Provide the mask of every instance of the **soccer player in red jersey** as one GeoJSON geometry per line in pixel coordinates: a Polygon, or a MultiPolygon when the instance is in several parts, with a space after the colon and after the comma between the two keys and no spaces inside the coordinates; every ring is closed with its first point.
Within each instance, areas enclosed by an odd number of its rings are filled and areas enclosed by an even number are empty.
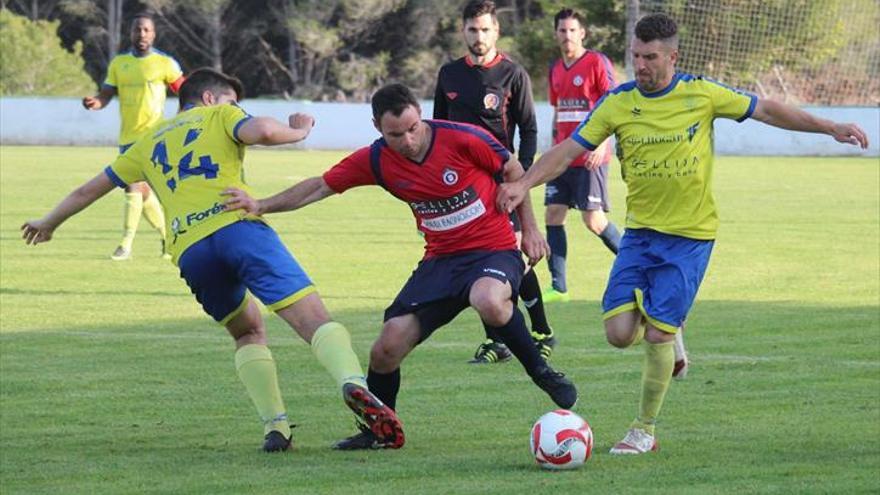
{"type": "MultiPolygon", "coordinates": [[[[255,200],[239,189],[228,189],[227,208],[240,208],[257,215],[294,210],[357,186],[378,185],[410,206],[419,229],[426,239],[425,255],[392,304],[385,311],[383,330],[371,350],[368,385],[373,394],[394,410],[400,385],[400,364],[411,350],[467,307],[472,305],[484,322],[494,330],[522,364],[531,378],[560,407],[570,409],[577,400],[577,390],[569,380],[548,366],[533,343],[523,316],[515,304],[517,290],[525,269],[507,213],[495,207],[496,184],[495,175],[503,175],[505,181],[517,180],[524,172],[516,158],[486,131],[473,125],[437,120],[422,120],[420,105],[407,87],[395,83],[379,89],[372,97],[373,123],[383,137],[345,158],[320,177],[313,177],[267,199],[255,200]]],[[[518,210],[523,226],[522,250],[535,262],[546,254],[547,246],[536,225],[530,204],[523,202],[518,210]]],[[[385,447],[368,428],[361,428],[361,432],[336,444],[336,448],[344,450],[385,447]]]]}
{"type": "MultiPolygon", "coordinates": [[[[607,140],[592,152],[585,152],[573,161],[562,175],[547,183],[545,190],[545,217],[547,236],[551,251],[548,261],[553,286],[542,296],[545,302],[567,301],[566,266],[567,240],[564,224],[569,208],[578,209],[587,228],[601,239],[609,250],[616,254],[621,234],[614,224],[608,220],[606,213],[610,208],[608,186],[608,166],[611,156],[610,146],[607,140]],[[586,167],[587,162],[598,165],[597,169],[591,170],[586,167]]],[[[553,129],[553,143],[557,144],[568,138],[588,115],[602,96],[615,86],[613,67],[607,57],[599,52],[586,49],[583,45],[586,34],[584,19],[580,14],[570,9],[562,9],[554,17],[555,38],[562,57],[555,61],[549,71],[549,101],[554,108],[553,129]]]]}

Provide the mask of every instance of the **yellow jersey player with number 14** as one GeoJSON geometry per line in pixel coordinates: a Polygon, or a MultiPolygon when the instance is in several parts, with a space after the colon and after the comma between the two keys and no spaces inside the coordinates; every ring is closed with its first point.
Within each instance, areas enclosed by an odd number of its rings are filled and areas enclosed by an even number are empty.
{"type": "Polygon", "coordinates": [[[394,412],[371,393],[345,327],[331,319],[312,282],[276,234],[263,220],[225,209],[223,192],[229,187],[245,188],[243,169],[244,149],[249,144],[275,145],[293,143],[306,138],[315,122],[309,114],[291,114],[287,125],[268,117],[252,117],[236,105],[242,94],[241,82],[209,68],[193,72],[180,89],[180,114],[153,127],[100,174],[71,193],[45,217],[22,224],[23,237],[29,245],[49,241],[57,226],[116,187],[124,187],[136,181],[148,181],[166,210],[169,221],[169,247],[181,275],[206,313],[226,328],[236,343],[235,366],[263,424],[265,452],[288,451],[292,440],[287,414],[280,392],[275,364],[266,342],[265,326],[259,309],[248,291],[287,322],[310,346],[313,353],[341,389],[344,401],[383,443],[395,449],[404,445],[404,432],[394,412]]]}

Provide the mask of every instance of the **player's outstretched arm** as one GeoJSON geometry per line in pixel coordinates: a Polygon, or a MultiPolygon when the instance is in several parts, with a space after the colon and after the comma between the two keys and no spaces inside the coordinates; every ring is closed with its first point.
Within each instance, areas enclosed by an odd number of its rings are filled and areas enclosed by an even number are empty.
{"type": "Polygon", "coordinates": [[[257,215],[295,210],[335,194],[333,190],[329,188],[322,177],[314,177],[304,180],[285,190],[271,197],[258,200],[253,198],[241,189],[233,188],[226,189],[223,193],[228,198],[224,203],[229,210],[241,209],[250,214],[257,215]]]}
{"type": "MultiPolygon", "coordinates": [[[[527,194],[517,208],[517,214],[520,220],[522,228],[522,241],[521,246],[523,251],[529,259],[530,265],[534,265],[549,253],[549,246],[543,236],[538,229],[529,195],[527,194]]],[[[506,183],[511,183],[522,177],[524,173],[523,167],[515,157],[512,156],[503,166],[503,176],[506,183]]]]}
{"type": "Polygon", "coordinates": [[[291,144],[304,140],[309,134],[315,123],[314,118],[310,115],[302,113],[296,113],[289,116],[287,125],[271,117],[257,117],[247,120],[238,131],[238,137],[241,142],[250,145],[254,144],[269,145],[291,144]]]}
{"type": "Polygon", "coordinates": [[[57,205],[54,209],[41,219],[27,221],[21,227],[22,237],[27,244],[35,244],[50,241],[56,228],[69,218],[90,205],[95,201],[112,190],[115,186],[103,171],[95,177],[72,192],[57,205]]]}
{"type": "Polygon", "coordinates": [[[569,138],[554,146],[540,157],[523,176],[514,182],[504,183],[499,186],[496,202],[498,208],[504,211],[511,212],[528,196],[528,190],[561,175],[568,167],[572,160],[584,152],[584,148],[573,139],[569,138]]]}
{"type": "Polygon", "coordinates": [[[759,99],[751,117],[769,125],[789,130],[828,134],[839,142],[851,144],[859,146],[863,149],[867,149],[869,143],[866,134],[858,125],[850,123],[837,123],[827,119],[820,118],[794,106],[771,100],[759,99]]]}
{"type": "Polygon", "coordinates": [[[116,93],[116,88],[109,86],[103,86],[97,95],[84,97],[82,101],[83,106],[88,110],[102,110],[110,102],[116,93]]]}

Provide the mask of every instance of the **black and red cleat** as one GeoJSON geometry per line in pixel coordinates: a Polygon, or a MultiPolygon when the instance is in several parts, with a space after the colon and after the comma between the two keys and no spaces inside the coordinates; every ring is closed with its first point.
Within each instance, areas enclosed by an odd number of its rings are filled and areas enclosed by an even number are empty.
{"type": "Polygon", "coordinates": [[[352,383],[346,383],[343,387],[343,397],[347,405],[360,419],[366,425],[366,429],[373,435],[373,439],[365,438],[364,443],[368,440],[375,440],[375,445],[368,445],[357,447],[344,447],[345,442],[364,435],[365,431],[355,436],[337,443],[334,447],[341,450],[349,450],[353,448],[388,448],[397,449],[402,447],[405,442],[405,438],[402,425],[395,412],[376,397],[366,387],[352,383]]]}

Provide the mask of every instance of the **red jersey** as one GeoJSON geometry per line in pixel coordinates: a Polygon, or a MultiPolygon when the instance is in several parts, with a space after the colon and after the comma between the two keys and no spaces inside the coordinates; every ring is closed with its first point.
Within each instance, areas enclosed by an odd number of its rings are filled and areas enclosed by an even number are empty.
{"type": "MultiPolygon", "coordinates": [[[[554,144],[564,141],[575,131],[579,124],[585,120],[604,94],[616,86],[612,65],[606,56],[602,53],[588,50],[579,58],[567,67],[562,59],[558,59],[551,67],[549,73],[549,103],[556,108],[556,116],[554,144]]],[[[571,162],[571,167],[584,166],[590,152],[587,152],[571,162]]],[[[610,161],[611,151],[609,146],[606,151],[603,163],[610,161]]]]}
{"type": "Polygon", "coordinates": [[[438,120],[427,120],[432,136],[430,147],[422,162],[411,161],[390,148],[383,139],[379,139],[370,146],[358,150],[342,160],[323,175],[323,179],[334,192],[341,193],[351,188],[364,185],[380,185],[397,198],[408,203],[414,215],[418,230],[426,237],[425,258],[462,253],[477,250],[516,250],[516,240],[507,214],[495,208],[495,200],[497,185],[495,178],[509,158],[511,153],[484,129],[472,125],[438,120]]]}

